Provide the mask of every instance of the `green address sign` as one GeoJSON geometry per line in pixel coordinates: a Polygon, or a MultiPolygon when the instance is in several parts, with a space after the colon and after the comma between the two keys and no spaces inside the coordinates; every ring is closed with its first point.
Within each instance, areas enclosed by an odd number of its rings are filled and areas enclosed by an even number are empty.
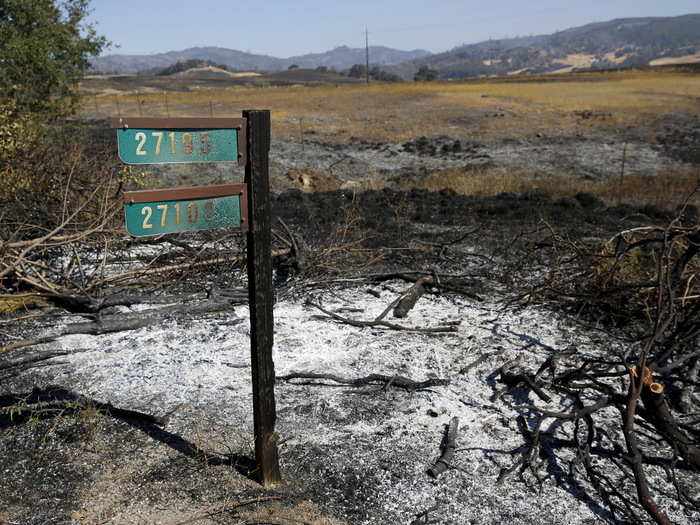
{"type": "Polygon", "coordinates": [[[125,219],[127,232],[134,237],[152,236],[187,231],[229,227],[241,231],[247,231],[247,196],[245,184],[227,184],[221,185],[141,191],[125,192],[125,219]]]}
{"type": "Polygon", "coordinates": [[[243,119],[227,118],[179,118],[175,119],[153,118],[121,118],[112,120],[112,125],[117,131],[119,158],[127,164],[191,163],[196,162],[219,162],[234,161],[245,164],[245,138],[238,136],[244,134],[243,119]]]}

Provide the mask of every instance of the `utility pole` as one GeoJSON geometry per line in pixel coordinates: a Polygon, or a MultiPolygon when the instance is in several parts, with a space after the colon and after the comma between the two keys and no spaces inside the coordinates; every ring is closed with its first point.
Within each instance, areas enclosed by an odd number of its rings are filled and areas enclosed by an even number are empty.
{"type": "Polygon", "coordinates": [[[365,31],[366,49],[365,48],[366,68],[366,83],[368,84],[370,83],[369,70],[369,56],[368,35],[368,30],[366,25],[365,31]]]}

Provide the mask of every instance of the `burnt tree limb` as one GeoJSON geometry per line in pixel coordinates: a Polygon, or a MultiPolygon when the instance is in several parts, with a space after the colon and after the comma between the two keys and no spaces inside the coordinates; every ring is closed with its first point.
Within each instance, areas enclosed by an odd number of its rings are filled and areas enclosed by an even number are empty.
{"type": "MultiPolygon", "coordinates": [[[[540,399],[548,403],[551,402],[551,397],[545,392],[541,388],[537,383],[536,375],[524,373],[517,373],[514,371],[520,363],[520,359],[515,359],[506,363],[499,368],[499,381],[507,385],[507,388],[514,388],[520,386],[526,387],[533,391],[540,399]]],[[[503,392],[494,397],[497,399],[503,392]]]]}
{"type": "Polygon", "coordinates": [[[533,405],[520,405],[513,408],[533,411],[540,414],[543,418],[551,418],[577,420],[586,417],[610,404],[610,400],[607,396],[603,396],[593,404],[571,412],[564,412],[548,411],[533,405]]]}
{"type": "Polygon", "coordinates": [[[158,304],[181,303],[185,300],[192,300],[197,298],[197,294],[186,294],[171,296],[127,295],[115,295],[110,297],[100,298],[93,297],[88,294],[37,294],[55,305],[72,313],[81,314],[98,314],[108,308],[119,306],[125,306],[129,307],[139,304],[158,304]]]}
{"type": "Polygon", "coordinates": [[[356,320],[341,316],[326,309],[310,300],[307,300],[305,304],[316,308],[334,320],[356,327],[382,327],[394,330],[424,333],[452,333],[457,331],[457,325],[453,323],[447,324],[443,326],[423,328],[419,327],[410,327],[386,321],[383,318],[386,314],[393,304],[379,316],[375,319],[371,321],[356,320]]]}
{"type": "Polygon", "coordinates": [[[693,439],[689,438],[686,434],[677,424],[669,408],[664,394],[658,394],[654,393],[648,388],[644,388],[641,393],[641,399],[645,408],[638,410],[639,415],[653,425],[662,437],[672,448],[676,449],[680,456],[697,470],[700,471],[700,450],[695,444],[693,439]]]}
{"type": "Polygon", "coordinates": [[[53,334],[38,338],[19,341],[0,347],[0,354],[25,347],[52,342],[63,336],[80,334],[89,335],[97,335],[138,329],[157,324],[169,318],[180,315],[202,315],[223,312],[230,312],[231,305],[243,302],[241,297],[219,297],[194,304],[179,304],[166,307],[143,311],[139,313],[103,316],[94,321],[70,323],[53,334]]]}
{"type": "MultiPolygon", "coordinates": [[[[409,282],[415,283],[427,277],[433,278],[437,276],[439,278],[432,281],[432,287],[436,290],[443,292],[449,292],[459,294],[479,302],[484,301],[482,297],[472,291],[465,288],[465,284],[468,286],[474,284],[470,282],[464,283],[466,276],[460,275],[445,275],[437,274],[429,276],[424,275],[427,272],[416,272],[407,271],[403,272],[395,272],[371,274],[367,276],[368,279],[379,282],[395,279],[400,279],[409,282]]],[[[484,279],[480,275],[479,279],[484,279]]]]}
{"type": "Polygon", "coordinates": [[[289,238],[290,250],[290,256],[292,260],[292,265],[297,272],[302,272],[310,266],[308,262],[311,253],[311,249],[301,235],[295,235],[287,225],[280,217],[278,221],[281,225],[289,238]]]}
{"type": "Polygon", "coordinates": [[[456,448],[455,444],[459,423],[458,417],[453,417],[450,422],[446,433],[442,448],[442,455],[434,465],[429,468],[427,472],[431,477],[436,478],[439,476],[451,467],[454,454],[456,448]]]}
{"type": "Polygon", "coordinates": [[[413,307],[415,306],[418,300],[422,297],[426,290],[426,285],[427,285],[433,282],[433,278],[427,276],[417,280],[413,286],[399,299],[393,311],[393,316],[397,318],[405,318],[413,307]]]}
{"type": "Polygon", "coordinates": [[[0,373],[5,374],[0,376],[0,380],[19,375],[23,371],[34,368],[61,364],[65,361],[56,361],[49,363],[46,362],[55,358],[92,350],[93,349],[74,349],[72,350],[59,350],[32,352],[30,351],[21,351],[21,359],[14,358],[12,353],[0,355],[0,373]]]}
{"type": "Polygon", "coordinates": [[[411,391],[419,390],[435,386],[446,386],[451,382],[447,379],[442,379],[438,378],[421,381],[415,381],[404,376],[394,375],[371,374],[363,377],[355,378],[347,378],[332,374],[305,372],[291,372],[293,373],[277,377],[278,380],[289,381],[296,379],[319,380],[328,380],[337,383],[355,387],[359,387],[379,384],[385,387],[393,387],[411,391]]]}

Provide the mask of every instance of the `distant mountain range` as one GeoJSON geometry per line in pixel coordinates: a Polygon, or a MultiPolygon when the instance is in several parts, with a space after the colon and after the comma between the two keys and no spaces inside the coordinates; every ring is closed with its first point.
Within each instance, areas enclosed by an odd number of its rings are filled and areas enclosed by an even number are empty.
{"type": "MultiPolygon", "coordinates": [[[[440,78],[460,78],[490,75],[566,72],[571,70],[655,65],[696,62],[700,63],[700,13],[674,17],[628,18],[584,25],[551,34],[488,41],[460,46],[440,54],[432,54],[424,50],[402,51],[381,46],[371,46],[369,50],[371,65],[377,65],[411,79],[421,66],[436,70],[440,78]]],[[[209,60],[235,70],[279,71],[294,65],[304,68],[315,68],[322,66],[343,70],[365,62],[365,49],[341,46],[327,52],[286,58],[279,58],[216,47],[197,47],[184,50],[151,55],[112,55],[93,59],[92,67],[95,72],[110,73],[133,73],[167,67],[179,61],[194,59],[209,60]]]]}
{"type": "Polygon", "coordinates": [[[441,78],[459,78],[489,75],[565,72],[575,69],[606,69],[610,68],[700,62],[700,13],[675,17],[637,18],[618,19],[606,22],[589,24],[548,35],[544,35],[485,41],[480,43],[460,46],[443,53],[435,54],[394,66],[393,70],[409,79],[422,65],[436,70],[441,78]]]}
{"type": "MultiPolygon", "coordinates": [[[[166,67],[178,62],[193,59],[208,60],[235,70],[274,71],[282,70],[294,65],[304,68],[315,68],[321,66],[341,70],[350,68],[353,64],[365,64],[365,49],[341,46],[327,52],[284,58],[253,54],[219,47],[196,47],[183,50],[150,55],[110,55],[93,59],[92,70],[101,73],[132,73],[166,67]]],[[[392,65],[424,57],[431,53],[424,50],[403,51],[381,46],[370,46],[369,51],[372,63],[383,66],[392,65]]]]}

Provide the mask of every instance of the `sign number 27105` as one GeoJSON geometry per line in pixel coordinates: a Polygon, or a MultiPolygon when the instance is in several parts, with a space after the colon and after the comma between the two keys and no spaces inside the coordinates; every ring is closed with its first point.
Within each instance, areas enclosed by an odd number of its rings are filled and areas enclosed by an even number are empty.
{"type": "Polygon", "coordinates": [[[212,150],[212,146],[208,131],[196,133],[186,132],[181,134],[179,140],[175,132],[169,132],[157,131],[151,132],[149,137],[146,132],[140,131],[133,136],[137,142],[135,154],[138,156],[145,156],[149,154],[148,148],[153,147],[153,142],[155,142],[155,149],[154,154],[159,157],[164,148],[169,148],[170,155],[177,155],[179,148],[185,155],[192,155],[195,150],[195,144],[199,142],[199,153],[203,155],[209,154],[212,150]],[[195,142],[195,135],[199,139],[195,142]]]}

